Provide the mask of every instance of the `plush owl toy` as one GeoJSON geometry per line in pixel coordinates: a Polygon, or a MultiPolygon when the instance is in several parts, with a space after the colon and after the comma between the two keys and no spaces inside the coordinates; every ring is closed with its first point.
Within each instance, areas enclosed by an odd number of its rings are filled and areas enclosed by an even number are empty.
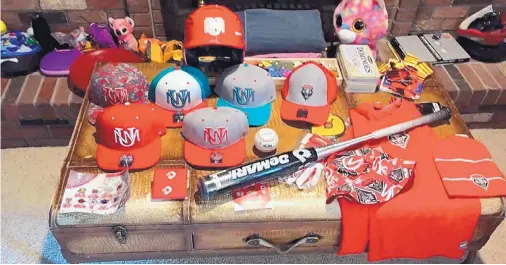
{"type": "Polygon", "coordinates": [[[360,44],[369,45],[375,57],[376,55],[376,44],[378,40],[386,35],[388,28],[388,15],[383,0],[343,0],[337,7],[334,13],[333,22],[336,33],[341,43],[346,44],[360,44]]]}

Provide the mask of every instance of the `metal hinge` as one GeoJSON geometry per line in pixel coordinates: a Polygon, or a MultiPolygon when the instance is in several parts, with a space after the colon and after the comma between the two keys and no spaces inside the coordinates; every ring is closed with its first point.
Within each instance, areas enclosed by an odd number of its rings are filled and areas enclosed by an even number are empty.
{"type": "Polygon", "coordinates": [[[111,229],[112,233],[115,234],[116,238],[120,244],[126,244],[126,242],[128,235],[128,231],[125,227],[121,226],[116,226],[111,229]]]}

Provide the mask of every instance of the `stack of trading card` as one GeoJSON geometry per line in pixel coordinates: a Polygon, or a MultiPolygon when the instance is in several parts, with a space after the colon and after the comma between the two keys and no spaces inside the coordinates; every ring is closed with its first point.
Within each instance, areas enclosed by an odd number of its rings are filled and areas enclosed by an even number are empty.
{"type": "Polygon", "coordinates": [[[391,59],[387,62],[380,64],[379,69],[380,73],[384,75],[380,84],[379,89],[386,92],[412,100],[419,100],[423,87],[423,83],[426,78],[434,72],[427,63],[419,61],[417,57],[411,54],[407,54],[403,60],[396,56],[396,59],[391,59]]]}
{"type": "Polygon", "coordinates": [[[339,47],[339,53],[338,57],[344,79],[343,84],[345,92],[350,93],[374,93],[376,90],[380,76],[374,57],[368,45],[347,45],[341,44],[339,47]]]}
{"type": "Polygon", "coordinates": [[[406,66],[402,68],[397,68],[396,69],[394,65],[390,70],[386,71],[386,72],[382,79],[379,89],[382,91],[386,92],[409,99],[414,100],[418,100],[421,94],[423,86],[423,80],[421,83],[419,79],[416,68],[410,66],[406,66]]]}

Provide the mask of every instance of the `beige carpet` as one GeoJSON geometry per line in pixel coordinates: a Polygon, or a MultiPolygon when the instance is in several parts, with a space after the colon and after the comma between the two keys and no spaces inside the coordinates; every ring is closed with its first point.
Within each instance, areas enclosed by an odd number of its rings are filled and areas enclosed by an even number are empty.
{"type": "MultiPolygon", "coordinates": [[[[1,258],[1,263],[60,263],[64,261],[59,252],[58,246],[49,232],[47,222],[49,205],[59,176],[59,171],[67,148],[57,147],[59,148],[25,148],[1,150],[1,157],[1,258]]],[[[164,260],[163,263],[335,263],[363,263],[367,262],[365,255],[355,255],[344,257],[337,257],[333,255],[322,255],[312,254],[306,255],[271,256],[244,257],[184,259],[164,260]]],[[[490,130],[473,130],[473,135],[487,145],[494,159],[504,173],[506,170],[506,130],[490,130]]],[[[493,235],[488,243],[480,252],[478,262],[489,263],[506,263],[506,222],[503,222],[493,235]]],[[[422,261],[408,260],[393,260],[389,262],[402,263],[410,262],[449,263],[454,263],[459,261],[436,258],[422,261]]]]}

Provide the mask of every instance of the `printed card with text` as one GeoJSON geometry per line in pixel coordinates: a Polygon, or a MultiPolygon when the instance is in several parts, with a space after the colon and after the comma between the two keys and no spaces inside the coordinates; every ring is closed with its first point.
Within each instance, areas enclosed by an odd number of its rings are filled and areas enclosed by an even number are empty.
{"type": "Polygon", "coordinates": [[[271,209],[273,208],[269,185],[264,183],[257,183],[247,187],[233,190],[232,194],[234,206],[234,211],[258,210],[261,209],[271,209]]]}

